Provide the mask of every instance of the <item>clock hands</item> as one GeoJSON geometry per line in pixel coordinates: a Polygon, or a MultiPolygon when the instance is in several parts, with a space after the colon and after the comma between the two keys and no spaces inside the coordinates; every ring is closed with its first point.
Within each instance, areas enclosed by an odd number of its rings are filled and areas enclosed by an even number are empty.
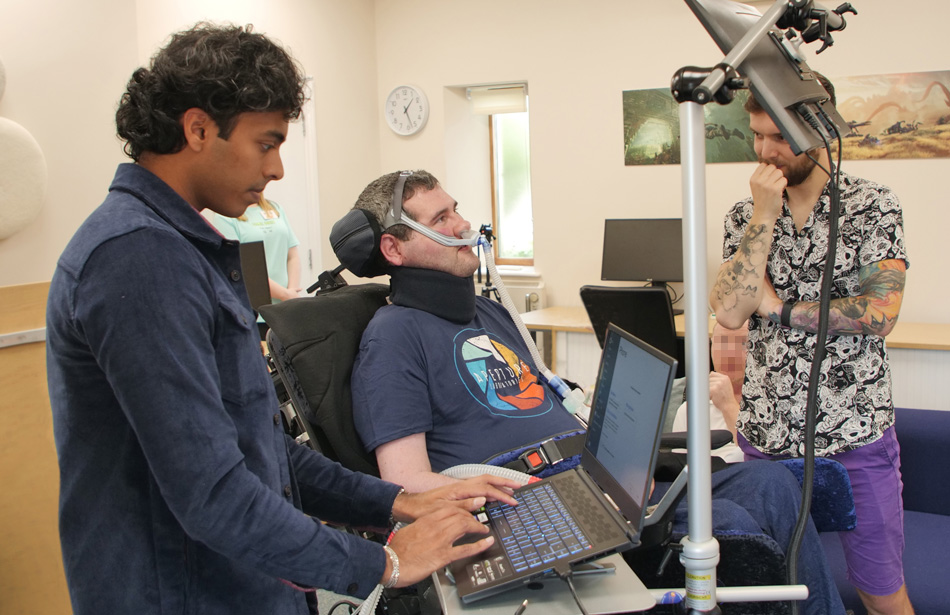
{"type": "Polygon", "coordinates": [[[391,90],[385,101],[385,109],[384,114],[388,124],[392,130],[401,135],[410,135],[415,133],[424,126],[428,115],[428,102],[423,92],[414,86],[400,85],[391,90]]]}

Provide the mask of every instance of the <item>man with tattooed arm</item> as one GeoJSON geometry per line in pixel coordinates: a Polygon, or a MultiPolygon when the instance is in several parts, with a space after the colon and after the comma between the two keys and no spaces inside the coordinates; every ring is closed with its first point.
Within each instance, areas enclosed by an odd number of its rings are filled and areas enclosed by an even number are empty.
{"type": "MultiPolygon", "coordinates": [[[[850,578],[870,613],[905,614],[913,612],[905,588],[902,563],[903,539],[899,449],[895,435],[890,373],[884,338],[897,322],[908,264],[904,246],[901,209],[898,199],[888,188],[841,172],[840,177],[841,211],[826,353],[819,383],[815,454],[839,460],[849,471],[857,513],[857,529],[841,534],[850,578]]],[[[750,178],[751,197],[735,205],[725,217],[724,260],[709,298],[719,323],[734,330],[749,322],[748,353],[738,423],[738,439],[747,459],[803,456],[806,397],[816,338],[822,272],[827,255],[830,193],[828,151],[820,148],[795,156],[768,114],[751,95],[746,105],[759,163],[750,178]]],[[[834,103],[834,88],[823,76],[819,78],[834,103]]]]}

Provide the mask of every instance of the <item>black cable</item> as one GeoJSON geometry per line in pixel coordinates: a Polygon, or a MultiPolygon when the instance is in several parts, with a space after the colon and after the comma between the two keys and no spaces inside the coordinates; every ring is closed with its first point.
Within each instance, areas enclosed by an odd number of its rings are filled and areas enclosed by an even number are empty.
{"type": "Polygon", "coordinates": [[[585,608],[576,592],[575,588],[572,581],[572,574],[573,573],[569,572],[563,575],[559,573],[560,577],[565,580],[568,585],[572,595],[577,605],[580,610],[582,615],[589,615],[588,611],[585,608]]]}
{"type": "Polygon", "coordinates": [[[670,284],[666,284],[667,291],[671,296],[671,304],[675,304],[684,297],[678,295],[675,290],[670,284]]]}
{"type": "MultiPolygon", "coordinates": [[[[671,305],[674,305],[681,300],[682,300],[685,295],[678,295],[675,290],[670,284],[666,283],[662,283],[669,296],[671,301],[671,305]]],[[[652,282],[643,285],[644,288],[653,286],[652,282]]]]}
{"type": "MultiPolygon", "coordinates": [[[[817,337],[811,369],[806,401],[805,444],[805,453],[803,466],[802,497],[798,519],[786,553],[786,577],[789,585],[798,584],[797,562],[801,543],[809,516],[813,489],[814,469],[814,445],[817,415],[817,394],[822,364],[825,354],[832,285],[837,248],[837,241],[840,210],[840,169],[843,145],[840,132],[835,128],[838,144],[837,161],[836,165],[829,157],[830,170],[824,169],[818,161],[808,153],[809,158],[828,175],[832,185],[829,191],[829,212],[828,249],[822,277],[817,337]]],[[[809,110],[802,113],[822,139],[826,151],[830,152],[830,145],[817,125],[818,119],[809,110]]],[[[792,615],[799,614],[798,601],[790,601],[792,615]]],[[[822,118],[828,123],[829,118],[822,118]]]]}
{"type": "Polygon", "coordinates": [[[333,605],[328,611],[327,615],[332,615],[336,609],[342,605],[345,605],[349,607],[348,614],[352,614],[355,610],[359,608],[360,604],[351,601],[345,600],[341,600],[333,605]]]}

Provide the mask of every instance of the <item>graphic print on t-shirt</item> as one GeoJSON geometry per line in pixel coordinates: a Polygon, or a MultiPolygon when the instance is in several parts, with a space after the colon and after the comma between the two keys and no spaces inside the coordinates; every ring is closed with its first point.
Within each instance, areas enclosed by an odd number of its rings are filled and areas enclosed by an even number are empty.
{"type": "Polygon", "coordinates": [[[459,375],[474,399],[487,408],[493,414],[515,418],[533,417],[545,414],[552,408],[552,401],[546,397],[544,388],[530,366],[524,361],[507,345],[485,330],[464,329],[455,336],[455,358],[459,375]]]}

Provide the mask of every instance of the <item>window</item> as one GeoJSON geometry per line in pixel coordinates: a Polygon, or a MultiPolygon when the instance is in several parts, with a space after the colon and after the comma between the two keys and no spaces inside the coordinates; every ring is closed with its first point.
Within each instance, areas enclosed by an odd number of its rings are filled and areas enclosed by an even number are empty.
{"type": "Polygon", "coordinates": [[[502,264],[533,265],[533,221],[530,179],[529,118],[527,103],[527,83],[509,83],[467,88],[467,94],[475,114],[489,116],[489,147],[493,228],[496,239],[494,243],[496,262],[502,264]]]}
{"type": "Polygon", "coordinates": [[[528,111],[516,113],[493,114],[490,118],[489,130],[491,143],[492,171],[492,193],[494,230],[496,237],[496,260],[502,264],[533,264],[533,221],[530,179],[530,164],[528,111]]]}

